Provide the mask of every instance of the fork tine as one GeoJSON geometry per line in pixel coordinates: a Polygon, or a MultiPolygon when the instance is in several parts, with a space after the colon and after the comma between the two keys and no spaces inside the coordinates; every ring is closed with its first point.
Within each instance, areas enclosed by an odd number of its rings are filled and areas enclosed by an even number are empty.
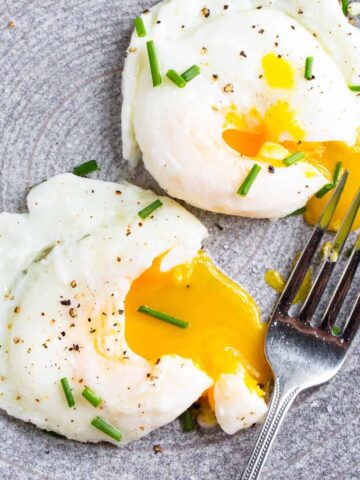
{"type": "Polygon", "coordinates": [[[360,295],[359,295],[353,309],[347,322],[343,330],[343,333],[342,338],[350,343],[354,338],[359,328],[360,324],[360,295]]]}
{"type": "Polygon", "coordinates": [[[335,237],[333,244],[331,254],[336,258],[333,260],[328,256],[323,261],[315,281],[306,299],[305,300],[299,315],[300,320],[307,322],[311,319],[319,303],[319,301],[327,285],[336,263],[350,232],[360,206],[360,189],[358,191],[350,206],[342,223],[335,237]]]}
{"type": "Polygon", "coordinates": [[[360,262],[360,235],[359,235],[354,246],[351,256],[332,297],[321,321],[320,327],[325,328],[330,333],[332,328],[334,325],[338,314],[347,294],[360,262]]]}
{"type": "Polygon", "coordinates": [[[349,171],[345,171],[331,196],[322,213],[316,226],[314,227],[313,232],[308,242],[298,260],[290,276],[283,292],[280,297],[274,310],[284,315],[287,313],[303,280],[310,265],[312,259],[319,245],[325,231],[328,226],[335,211],[348,176],[349,171]]]}

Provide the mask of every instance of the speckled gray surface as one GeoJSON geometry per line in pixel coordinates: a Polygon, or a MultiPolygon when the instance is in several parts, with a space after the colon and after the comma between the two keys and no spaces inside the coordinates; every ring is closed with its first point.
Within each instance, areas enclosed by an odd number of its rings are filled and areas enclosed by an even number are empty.
{"type": "MultiPolygon", "coordinates": [[[[51,175],[69,170],[73,166],[95,157],[102,167],[97,177],[113,181],[123,176],[138,184],[159,190],[155,183],[140,166],[132,173],[121,158],[120,121],[120,85],[122,64],[131,29],[131,19],[149,3],[144,0],[0,0],[0,210],[24,211],[26,193],[29,187],[51,175]]],[[[244,465],[257,433],[257,428],[230,437],[216,429],[183,434],[176,422],[153,433],[149,437],[122,449],[104,445],[86,445],[52,437],[29,425],[0,414],[0,479],[5,480],[71,479],[86,480],[98,478],[124,480],[156,479],[179,480],[233,480],[244,465]],[[152,448],[154,444],[162,445],[163,453],[155,455],[152,448]]],[[[333,382],[319,389],[303,394],[295,403],[276,442],[263,473],[262,480],[360,480],[359,420],[360,368],[358,339],[343,370],[333,382]]],[[[206,246],[220,266],[251,292],[259,303],[264,319],[268,318],[275,296],[263,282],[263,272],[270,267],[278,268],[286,273],[297,250],[303,245],[309,229],[300,218],[286,219],[276,222],[247,220],[208,214],[191,209],[209,227],[211,236],[206,246]]]]}

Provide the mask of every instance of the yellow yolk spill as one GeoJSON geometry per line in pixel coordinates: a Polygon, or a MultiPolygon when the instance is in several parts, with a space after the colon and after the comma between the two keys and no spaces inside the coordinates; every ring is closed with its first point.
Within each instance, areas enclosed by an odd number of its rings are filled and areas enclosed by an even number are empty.
{"type": "MultiPolygon", "coordinates": [[[[265,272],[264,279],[268,286],[269,286],[275,290],[279,293],[282,293],[285,287],[286,283],[285,279],[279,271],[270,269],[265,272]]],[[[312,284],[312,271],[313,270],[309,269],[306,274],[304,279],[293,301],[293,305],[304,301],[310,291],[312,284]]]]}
{"type": "MultiPolygon", "coordinates": [[[[174,354],[191,359],[215,381],[223,373],[235,373],[240,365],[245,368],[247,385],[262,394],[257,384],[267,385],[273,376],[264,354],[264,343],[267,327],[261,321],[258,308],[251,296],[239,286],[220,272],[201,251],[189,264],[178,266],[167,272],[160,272],[161,257],[155,260],[152,266],[134,281],[125,301],[126,326],[125,335],[129,347],[138,354],[154,362],[163,355],[174,354]],[[188,328],[182,329],[136,311],[142,305],[146,305],[154,309],[190,323],[188,328]]],[[[212,391],[209,390],[209,400],[212,405],[212,391]]]]}
{"type": "Polygon", "coordinates": [[[235,106],[231,106],[228,110],[225,116],[225,128],[223,132],[223,138],[228,145],[242,155],[256,157],[265,142],[273,142],[280,143],[283,139],[284,134],[286,133],[295,139],[302,140],[304,136],[304,132],[296,120],[294,112],[290,108],[288,103],[284,101],[278,101],[268,109],[263,117],[260,114],[256,109],[252,109],[248,114],[244,115],[237,113],[235,106]]]}
{"type": "Polygon", "coordinates": [[[284,59],[273,53],[268,53],[263,57],[262,61],[262,65],[264,77],[270,87],[274,88],[278,88],[289,89],[293,87],[294,83],[294,71],[292,67],[289,62],[284,59]]]}
{"type": "MultiPolygon", "coordinates": [[[[223,133],[223,138],[228,145],[242,155],[254,158],[258,162],[264,161],[278,168],[286,168],[277,153],[287,150],[287,155],[295,151],[302,151],[306,153],[305,161],[317,167],[331,183],[336,163],[342,161],[343,168],[349,170],[350,174],[336,211],[328,229],[337,231],[344,217],[347,210],[359,187],[360,169],[360,134],[357,144],[351,147],[342,142],[303,142],[304,133],[297,121],[294,113],[286,102],[278,101],[267,110],[263,117],[254,109],[245,115],[238,114],[234,105],[230,107],[225,116],[225,129],[223,133]],[[291,142],[282,140],[284,133],[290,134],[294,140],[291,142]],[[270,156],[262,155],[268,149],[270,156]],[[271,159],[271,150],[274,154],[271,159]]],[[[305,215],[306,221],[312,225],[316,223],[322,211],[332,192],[331,190],[323,199],[312,197],[308,203],[305,215]]],[[[354,223],[353,230],[360,228],[360,212],[354,223]]],[[[313,170],[309,170],[309,178],[314,174],[313,170]]]]}
{"type": "MultiPolygon", "coordinates": [[[[314,145],[320,145],[308,143],[299,146],[296,148],[305,150],[309,148],[313,149],[311,156],[311,160],[320,164],[321,166],[326,168],[332,179],[336,163],[341,161],[344,169],[349,171],[349,176],[335,213],[329,226],[330,230],[337,231],[360,185],[360,137],[356,146],[350,147],[341,142],[328,142],[320,144],[321,148],[314,149],[314,145]]],[[[304,216],[308,223],[315,225],[325,205],[332,193],[331,191],[321,199],[312,196],[307,205],[307,210],[304,216]]],[[[360,227],[360,214],[359,212],[351,229],[355,230],[360,227]]]]}

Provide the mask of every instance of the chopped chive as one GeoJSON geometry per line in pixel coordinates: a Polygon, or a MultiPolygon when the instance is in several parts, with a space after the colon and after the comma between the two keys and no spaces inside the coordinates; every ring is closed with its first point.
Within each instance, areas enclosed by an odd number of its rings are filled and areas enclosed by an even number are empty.
{"type": "Polygon", "coordinates": [[[93,426],[118,442],[122,439],[122,433],[115,427],[106,422],[102,417],[98,416],[91,421],[91,425],[93,426]]]}
{"type": "Polygon", "coordinates": [[[78,166],[74,167],[73,172],[75,175],[82,176],[86,175],[94,171],[100,170],[96,160],[91,160],[89,161],[84,163],[78,166]]]}
{"type": "Polygon", "coordinates": [[[347,16],[348,15],[349,1],[350,0],[342,0],[342,10],[345,16],[347,16]]]}
{"type": "Polygon", "coordinates": [[[191,81],[194,78],[200,74],[200,67],[197,65],[193,65],[182,74],[181,75],[182,78],[187,82],[191,81]]]}
{"type": "Polygon", "coordinates": [[[288,215],[286,216],[290,217],[288,216],[293,216],[300,215],[306,212],[307,209],[305,205],[304,207],[302,207],[294,211],[288,215]]]}
{"type": "Polygon", "coordinates": [[[334,185],[331,183],[327,183],[329,184],[326,184],[315,194],[316,198],[320,199],[324,197],[328,192],[334,188],[334,185]]]}
{"type": "Polygon", "coordinates": [[[334,336],[339,336],[342,332],[342,330],[340,326],[335,325],[335,326],[332,327],[331,331],[334,336]]]}
{"type": "Polygon", "coordinates": [[[356,92],[360,92],[360,85],[349,85],[348,88],[352,91],[356,92]]]}
{"type": "Polygon", "coordinates": [[[303,152],[295,152],[288,156],[287,158],[283,159],[283,163],[287,166],[290,166],[297,162],[305,157],[305,153],[303,152]]]}
{"type": "Polygon", "coordinates": [[[182,428],[184,432],[188,432],[194,430],[195,426],[192,410],[189,407],[189,409],[182,413],[181,417],[182,428]]]}
{"type": "Polygon", "coordinates": [[[134,23],[135,27],[138,37],[145,37],[147,34],[143,20],[139,15],[138,17],[134,19],[134,23]]]}
{"type": "Polygon", "coordinates": [[[102,403],[102,399],[90,388],[87,386],[86,385],[82,392],[82,396],[87,400],[96,408],[102,403]]]}
{"type": "Polygon", "coordinates": [[[257,176],[261,169],[261,168],[258,164],[254,164],[252,168],[240,186],[237,192],[238,194],[242,196],[246,196],[248,193],[257,176]]]}
{"type": "Polygon", "coordinates": [[[65,377],[60,380],[69,408],[73,407],[75,405],[75,401],[69,382],[67,378],[65,377]]]}
{"type": "Polygon", "coordinates": [[[313,75],[312,73],[314,58],[312,57],[308,57],[306,58],[305,67],[305,73],[304,75],[307,80],[311,80],[313,79],[313,75]]]}
{"type": "Polygon", "coordinates": [[[138,212],[138,215],[143,219],[145,219],[150,215],[157,209],[163,205],[162,201],[158,199],[157,200],[153,202],[149,205],[138,212]]]}
{"type": "Polygon", "coordinates": [[[333,185],[336,186],[338,182],[341,175],[342,168],[342,162],[337,162],[335,166],[333,178],[333,185]]]}
{"type": "Polygon", "coordinates": [[[150,67],[153,84],[154,88],[162,83],[162,79],[161,75],[159,62],[157,56],[155,47],[154,42],[151,40],[147,42],[147,49],[150,67]]]}
{"type": "Polygon", "coordinates": [[[158,311],[148,307],[148,306],[143,305],[138,308],[138,312],[143,313],[163,321],[170,324],[184,329],[188,327],[189,323],[178,319],[167,314],[158,311]]]}
{"type": "Polygon", "coordinates": [[[171,69],[169,69],[166,75],[168,79],[169,79],[176,85],[180,88],[184,88],[186,86],[186,82],[175,70],[171,69]]]}

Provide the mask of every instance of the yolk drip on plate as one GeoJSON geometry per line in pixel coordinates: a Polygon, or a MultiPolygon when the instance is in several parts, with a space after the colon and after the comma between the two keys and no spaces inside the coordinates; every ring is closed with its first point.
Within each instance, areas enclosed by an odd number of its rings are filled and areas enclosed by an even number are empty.
{"type": "Polygon", "coordinates": [[[272,377],[271,371],[264,354],[264,341],[267,328],[260,318],[258,307],[249,294],[219,271],[204,253],[200,252],[191,263],[177,267],[167,272],[160,272],[161,257],[155,260],[152,266],[134,281],[125,301],[126,325],[125,333],[127,342],[131,349],[141,356],[153,361],[165,354],[176,354],[191,359],[215,381],[222,373],[235,373],[240,365],[244,367],[247,373],[246,378],[249,386],[266,385],[272,377]],[[146,305],[154,309],[190,323],[187,329],[179,328],[136,311],[142,305],[146,305]]]}

